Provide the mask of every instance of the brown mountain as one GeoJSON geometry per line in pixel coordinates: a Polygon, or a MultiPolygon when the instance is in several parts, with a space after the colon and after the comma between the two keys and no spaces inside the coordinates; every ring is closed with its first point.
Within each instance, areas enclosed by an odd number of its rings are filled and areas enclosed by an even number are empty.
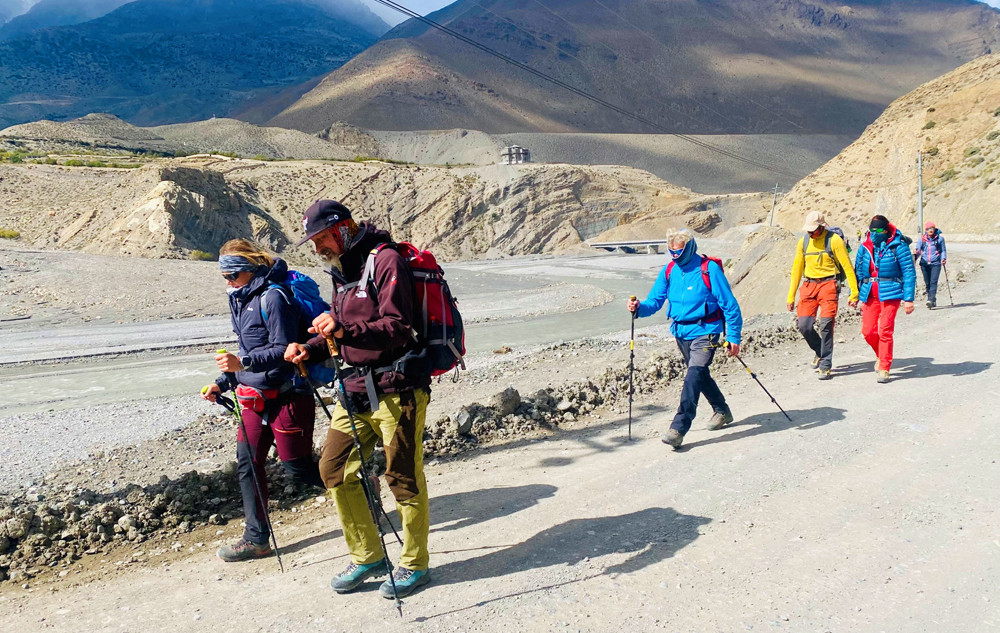
{"type": "MultiPolygon", "coordinates": [[[[869,0],[847,4],[840,0],[460,0],[431,16],[454,30],[574,86],[647,117],[671,131],[702,134],[805,133],[859,134],[897,96],[990,50],[1000,38],[1000,11],[970,0],[869,0]]],[[[652,132],[656,131],[537,78],[412,19],[393,29],[379,42],[324,78],[320,84],[271,120],[271,124],[317,132],[340,120],[372,129],[393,130],[469,128],[498,133],[516,131],[652,132]]]]}

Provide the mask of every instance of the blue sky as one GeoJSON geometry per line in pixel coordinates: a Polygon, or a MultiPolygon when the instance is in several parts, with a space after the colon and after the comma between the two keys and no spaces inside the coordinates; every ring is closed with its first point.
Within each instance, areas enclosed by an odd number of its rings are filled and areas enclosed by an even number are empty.
{"type": "MultiPolygon", "coordinates": [[[[399,4],[425,15],[455,1],[456,0],[397,0],[399,4]]],[[[384,20],[391,25],[395,25],[405,19],[404,15],[394,10],[388,8],[372,0],[362,0],[363,3],[369,6],[372,10],[384,20]]],[[[992,0],[999,3],[1000,0],[992,0]]]]}

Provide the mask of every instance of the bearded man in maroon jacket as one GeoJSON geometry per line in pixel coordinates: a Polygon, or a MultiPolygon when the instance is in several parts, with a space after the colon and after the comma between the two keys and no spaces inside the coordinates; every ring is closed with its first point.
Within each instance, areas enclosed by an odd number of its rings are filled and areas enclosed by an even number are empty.
{"type": "MultiPolygon", "coordinates": [[[[430,371],[417,352],[413,276],[407,264],[394,248],[381,246],[394,242],[388,233],[367,222],[356,223],[349,209],[337,201],[319,200],[306,211],[303,222],[306,235],[299,245],[311,240],[317,253],[340,268],[331,268],[334,290],[331,312],[316,317],[310,330],[317,335],[305,344],[293,343],[287,347],[285,358],[292,363],[329,359],[328,339],[335,342],[343,361],[350,366],[344,381],[348,401],[338,403],[333,414],[319,466],[329,496],[335,500],[352,561],[330,584],[338,594],[353,591],[369,578],[386,575],[387,567],[376,526],[369,510],[359,478],[361,459],[354,447],[347,406],[351,406],[365,459],[369,459],[377,441],[382,440],[386,458],[386,479],[401,518],[404,543],[399,564],[394,574],[396,592],[402,597],[430,581],[428,544],[429,522],[429,501],[423,469],[422,437],[429,398],[430,371]]],[[[379,591],[386,598],[394,598],[391,583],[386,579],[379,591]]]]}

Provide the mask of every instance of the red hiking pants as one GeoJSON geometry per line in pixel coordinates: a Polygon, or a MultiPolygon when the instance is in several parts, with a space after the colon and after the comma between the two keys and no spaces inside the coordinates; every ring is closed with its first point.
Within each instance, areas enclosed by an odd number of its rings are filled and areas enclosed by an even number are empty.
{"type": "Polygon", "coordinates": [[[891,367],[893,356],[893,346],[894,324],[901,301],[897,300],[880,301],[874,298],[874,291],[862,308],[862,334],[875,353],[878,359],[877,369],[888,371],[891,367]]]}

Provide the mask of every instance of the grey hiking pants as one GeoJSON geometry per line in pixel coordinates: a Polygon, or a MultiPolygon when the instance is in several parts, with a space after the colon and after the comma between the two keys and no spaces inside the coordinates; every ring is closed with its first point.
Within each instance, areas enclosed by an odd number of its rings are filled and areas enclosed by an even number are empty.
{"type": "Polygon", "coordinates": [[[834,318],[819,317],[819,333],[814,327],[817,320],[813,315],[805,317],[798,317],[797,324],[800,332],[809,346],[820,360],[819,368],[827,370],[832,369],[834,318]]]}
{"type": "Polygon", "coordinates": [[[709,367],[714,357],[721,335],[713,334],[688,340],[674,339],[688,367],[681,393],[680,403],[671,427],[683,435],[687,433],[696,415],[697,406],[700,394],[704,394],[714,411],[722,413],[729,411],[726,401],[718,386],[710,374],[709,367]]]}

